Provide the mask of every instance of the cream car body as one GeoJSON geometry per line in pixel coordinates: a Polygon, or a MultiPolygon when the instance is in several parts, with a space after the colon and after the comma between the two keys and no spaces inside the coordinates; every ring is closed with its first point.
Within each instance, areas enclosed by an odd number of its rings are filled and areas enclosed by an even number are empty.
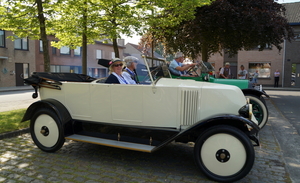
{"type": "Polygon", "coordinates": [[[152,153],[162,148],[171,142],[195,142],[194,155],[196,163],[202,172],[212,180],[224,182],[230,182],[238,180],[246,176],[253,166],[255,155],[252,142],[259,146],[257,135],[259,128],[255,119],[251,113],[251,104],[248,104],[241,90],[235,86],[168,78],[160,78],[158,73],[166,74],[166,72],[157,72],[159,68],[167,70],[160,66],[151,71],[145,62],[148,74],[144,76],[147,84],[134,85],[108,84],[103,83],[101,79],[96,80],[82,75],[67,73],[63,74],[57,73],[36,73],[24,82],[32,85],[37,92],[32,95],[36,98],[38,89],[41,100],[32,104],[27,110],[22,121],[30,120],[30,130],[33,141],[42,150],[48,152],[55,152],[62,147],[66,139],[152,153]]]}
{"type": "Polygon", "coordinates": [[[240,89],[234,86],[208,83],[203,83],[190,80],[179,80],[162,78],[154,85],[131,85],[109,84],[100,84],[96,82],[86,83],[62,82],[61,90],[54,91],[47,88],[41,88],[41,99],[51,98],[60,101],[69,111],[73,119],[108,123],[156,127],[167,127],[179,129],[192,125],[203,119],[218,115],[227,114],[239,115],[238,111],[242,106],[246,105],[246,100],[240,89]]]}

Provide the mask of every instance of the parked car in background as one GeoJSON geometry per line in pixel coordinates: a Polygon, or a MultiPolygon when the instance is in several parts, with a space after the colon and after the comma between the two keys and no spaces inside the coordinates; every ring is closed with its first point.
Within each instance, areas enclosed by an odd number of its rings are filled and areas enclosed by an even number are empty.
{"type": "Polygon", "coordinates": [[[257,136],[260,129],[252,111],[252,105],[248,103],[242,91],[237,86],[168,78],[168,68],[164,65],[150,69],[147,62],[144,62],[147,75],[143,75],[143,84],[136,85],[116,84],[109,84],[103,83],[105,79],[96,79],[83,75],[71,73],[35,73],[24,82],[33,86],[36,91],[32,96],[37,98],[38,92],[41,100],[32,104],[27,110],[22,121],[30,120],[30,131],[33,140],[37,147],[46,152],[55,152],[63,146],[65,139],[151,153],[161,149],[173,141],[185,143],[194,141],[194,159],[198,167],[206,176],[215,181],[222,182],[232,182],[241,179],[247,175],[252,168],[255,158],[254,145],[260,145],[257,136]]]}

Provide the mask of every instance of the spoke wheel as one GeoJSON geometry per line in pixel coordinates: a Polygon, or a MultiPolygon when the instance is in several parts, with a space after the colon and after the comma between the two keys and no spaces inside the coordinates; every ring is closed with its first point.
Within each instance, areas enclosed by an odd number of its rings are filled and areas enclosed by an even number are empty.
{"type": "Polygon", "coordinates": [[[255,154],[253,146],[250,140],[245,133],[234,127],[230,126],[222,125],[218,125],[220,126],[215,126],[208,129],[201,135],[197,139],[194,149],[194,157],[196,163],[200,169],[206,176],[215,181],[222,182],[231,182],[236,181],[242,178],[248,174],[252,167],[255,159],[255,154]]]}
{"type": "Polygon", "coordinates": [[[258,122],[258,126],[262,129],[266,124],[268,120],[268,110],[264,100],[262,97],[259,98],[255,96],[251,95],[246,95],[246,97],[250,99],[250,103],[252,104],[252,110],[253,114],[258,122]]]}
{"type": "Polygon", "coordinates": [[[45,108],[42,108],[36,112],[31,120],[30,125],[30,132],[33,140],[37,147],[46,152],[54,152],[60,149],[61,148],[65,141],[63,134],[63,129],[61,123],[59,119],[55,113],[49,109],[45,108]]]}

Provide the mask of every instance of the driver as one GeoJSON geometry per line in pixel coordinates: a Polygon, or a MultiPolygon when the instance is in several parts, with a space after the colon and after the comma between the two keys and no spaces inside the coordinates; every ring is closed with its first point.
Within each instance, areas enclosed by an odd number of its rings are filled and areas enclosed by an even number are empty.
{"type": "Polygon", "coordinates": [[[188,75],[186,71],[191,68],[192,68],[196,65],[198,64],[196,63],[188,64],[184,65],[182,64],[184,60],[184,56],[182,52],[177,52],[175,55],[174,59],[171,63],[170,62],[169,69],[173,75],[174,74],[180,76],[191,76],[189,75],[188,75]]]}

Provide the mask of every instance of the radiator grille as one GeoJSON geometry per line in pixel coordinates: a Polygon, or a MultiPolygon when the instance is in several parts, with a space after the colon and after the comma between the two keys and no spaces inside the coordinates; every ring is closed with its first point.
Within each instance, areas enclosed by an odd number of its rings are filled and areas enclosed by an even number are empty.
{"type": "Polygon", "coordinates": [[[181,125],[191,125],[195,123],[197,119],[198,105],[199,105],[198,96],[199,95],[197,90],[183,90],[181,93],[181,125]]]}

